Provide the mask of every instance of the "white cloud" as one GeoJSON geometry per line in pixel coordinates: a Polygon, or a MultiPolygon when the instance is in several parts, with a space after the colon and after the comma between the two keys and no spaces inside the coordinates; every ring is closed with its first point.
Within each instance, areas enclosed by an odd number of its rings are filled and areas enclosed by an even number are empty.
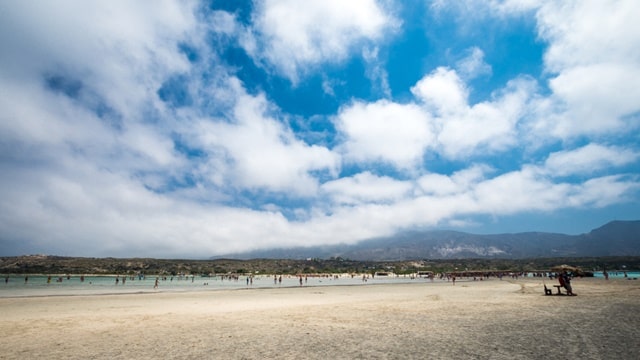
{"type": "Polygon", "coordinates": [[[570,184],[554,183],[544,176],[537,167],[526,166],[520,170],[502,174],[494,178],[486,180],[478,184],[473,191],[478,208],[474,210],[496,214],[508,214],[526,211],[550,211],[566,207],[565,200],[570,188],[570,184]]]}
{"type": "Polygon", "coordinates": [[[584,208],[601,207],[625,201],[625,196],[637,192],[640,188],[636,178],[616,175],[593,178],[580,183],[556,182],[547,172],[544,168],[526,165],[521,170],[502,174],[494,178],[483,181],[477,184],[472,191],[475,202],[474,213],[489,213],[498,215],[528,212],[553,212],[568,208],[584,208]]]}
{"type": "Polygon", "coordinates": [[[372,83],[372,87],[377,89],[387,98],[391,98],[391,90],[388,81],[388,74],[380,60],[378,58],[378,54],[379,50],[377,46],[372,49],[364,48],[362,55],[367,65],[367,68],[365,74],[372,83]]]}
{"type": "Polygon", "coordinates": [[[330,78],[325,74],[323,74],[321,88],[322,86],[323,93],[332,97],[336,97],[335,88],[344,88],[348,84],[344,79],[336,78],[330,78]]]}
{"type": "Polygon", "coordinates": [[[387,176],[376,176],[369,172],[363,172],[350,177],[346,177],[324,183],[322,187],[323,192],[328,194],[332,198],[334,203],[341,204],[354,204],[374,202],[377,203],[385,203],[394,202],[406,196],[413,186],[410,182],[397,180],[387,176]]]}
{"type": "Polygon", "coordinates": [[[491,66],[484,61],[484,52],[477,47],[473,47],[467,50],[469,56],[467,56],[456,63],[456,68],[458,72],[463,78],[468,79],[472,79],[482,75],[489,75],[493,72],[491,66]]]}
{"type": "Polygon", "coordinates": [[[411,169],[421,160],[425,149],[433,144],[434,138],[429,115],[419,107],[413,104],[401,104],[381,100],[374,103],[368,103],[356,102],[347,107],[342,108],[334,120],[336,127],[344,138],[344,142],[339,149],[348,161],[365,162],[381,161],[390,163],[400,169],[411,169]]]}
{"type": "Polygon", "coordinates": [[[545,170],[538,167],[528,165],[519,170],[497,175],[491,178],[486,177],[487,167],[475,166],[450,176],[435,174],[426,175],[418,181],[420,188],[424,191],[424,195],[408,193],[392,202],[362,204],[353,207],[354,199],[342,206],[332,208],[331,212],[315,214],[304,226],[327,229],[337,236],[332,242],[352,242],[359,237],[383,236],[403,228],[434,226],[444,223],[455,223],[470,216],[491,214],[496,216],[520,213],[551,213],[569,208],[602,207],[624,201],[624,197],[640,189],[636,179],[617,176],[609,176],[587,180],[582,183],[557,183],[547,176],[545,170]]]}
{"type": "Polygon", "coordinates": [[[568,206],[583,207],[592,207],[599,208],[618,203],[624,203],[629,201],[629,194],[640,191],[640,184],[637,177],[626,177],[618,175],[606,176],[590,179],[581,184],[575,185],[574,190],[567,198],[568,206]]]}
{"type": "Polygon", "coordinates": [[[592,174],[604,169],[608,169],[633,163],[640,158],[640,153],[619,147],[613,146],[605,146],[592,143],[577,149],[561,151],[550,154],[545,163],[545,167],[552,176],[563,176],[577,174],[592,174]]]}
{"type": "Polygon", "coordinates": [[[27,1],[13,4],[0,3],[0,40],[3,44],[3,50],[0,54],[0,75],[6,95],[0,96],[0,105],[9,121],[2,121],[0,127],[4,133],[32,145],[31,150],[57,158],[84,155],[92,161],[103,161],[102,166],[111,170],[126,167],[132,164],[122,159],[131,155],[154,161],[162,166],[175,165],[172,143],[165,138],[164,129],[148,123],[144,116],[162,110],[155,93],[167,76],[187,69],[187,60],[177,50],[177,43],[192,34],[196,26],[193,11],[193,4],[159,1],[148,9],[144,4],[119,1],[92,3],[81,1],[67,1],[52,3],[37,3],[27,1]],[[64,87],[73,85],[72,91],[64,87]]]}
{"type": "Polygon", "coordinates": [[[454,115],[466,111],[468,106],[467,104],[469,91],[464,83],[457,74],[455,70],[452,70],[445,67],[439,67],[431,73],[427,75],[417,82],[415,86],[411,88],[411,92],[424,103],[429,110],[440,116],[454,115]]]}
{"type": "Polygon", "coordinates": [[[432,196],[449,196],[467,192],[471,189],[478,183],[484,179],[486,175],[491,169],[484,165],[474,165],[470,167],[456,172],[450,176],[434,173],[421,176],[416,182],[425,195],[432,196]]]}
{"type": "Polygon", "coordinates": [[[636,85],[640,80],[640,66],[634,65],[609,63],[575,67],[566,69],[556,77],[550,80],[549,86],[553,91],[553,100],[559,102],[564,109],[558,122],[547,123],[552,134],[560,138],[574,137],[580,135],[595,135],[621,131],[634,127],[633,120],[624,117],[640,110],[640,105],[637,100],[640,96],[640,90],[636,85]]]}
{"type": "Polygon", "coordinates": [[[148,96],[158,87],[168,73],[185,70],[187,63],[183,55],[177,53],[175,44],[194,30],[193,4],[168,1],[160,1],[149,7],[142,3],[115,1],[92,3],[81,1],[71,1],[51,3],[37,3],[27,1],[16,3],[4,3],[0,12],[0,33],[3,50],[0,56],[0,76],[11,81],[42,81],[39,77],[48,74],[67,76],[73,73],[82,84],[93,91],[123,117],[134,118],[136,114],[132,110],[148,100],[148,96]]]}
{"type": "Polygon", "coordinates": [[[232,121],[214,119],[201,121],[196,136],[204,147],[215,153],[224,153],[229,160],[224,163],[213,164],[212,173],[224,175],[226,185],[240,188],[259,189],[271,192],[280,192],[305,196],[315,195],[319,181],[309,173],[313,171],[326,171],[334,175],[340,166],[340,159],[327,148],[315,145],[308,145],[295,137],[292,131],[276,118],[270,117],[270,113],[277,113],[276,109],[269,109],[270,104],[266,100],[263,94],[255,96],[248,95],[237,82],[232,121]]]}
{"type": "Polygon", "coordinates": [[[388,235],[401,228],[436,225],[474,214],[511,214],[515,212],[552,211],[569,207],[602,206],[616,202],[638,187],[635,181],[618,177],[603,177],[575,185],[550,183],[533,167],[487,179],[479,175],[469,176],[470,181],[453,192],[417,197],[407,195],[408,185],[393,179],[364,174],[333,184],[329,190],[338,197],[337,201],[346,200],[346,206],[334,205],[329,212],[312,213],[305,221],[290,221],[277,212],[195,204],[152,193],[135,182],[116,174],[104,174],[91,167],[84,166],[71,173],[34,173],[21,179],[29,179],[29,184],[3,179],[2,186],[10,185],[0,209],[5,216],[0,221],[5,235],[44,247],[53,242],[68,253],[90,255],[104,253],[121,256],[140,254],[147,256],[200,256],[276,246],[311,245],[349,243],[365,238],[388,235]],[[355,188],[347,186],[350,180],[355,188]]]}
{"type": "Polygon", "coordinates": [[[609,133],[613,131],[627,131],[638,126],[625,116],[640,112],[640,89],[636,86],[640,81],[640,25],[637,20],[640,15],[640,5],[633,1],[573,1],[569,2],[547,2],[540,9],[537,14],[539,36],[550,44],[544,56],[546,70],[554,75],[549,84],[553,92],[552,99],[560,105],[554,106],[562,110],[561,114],[552,122],[541,119],[543,129],[560,138],[569,138],[582,135],[597,135],[609,133]]]}
{"type": "MultiPolygon", "coordinates": [[[[544,70],[549,79],[551,93],[537,99],[527,126],[529,142],[550,141],[549,137],[564,140],[582,136],[599,136],[638,129],[637,114],[640,110],[640,88],[634,85],[640,83],[640,25],[636,19],[640,16],[640,6],[636,1],[597,0],[547,1],[529,0],[525,1],[509,0],[482,1],[478,0],[466,0],[453,2],[436,1],[431,6],[437,13],[451,9],[461,23],[460,27],[473,29],[478,24],[477,20],[514,18],[527,14],[535,14],[539,39],[549,44],[544,53],[544,70]]],[[[463,67],[459,67],[460,74],[464,74],[463,67]]]]}
{"type": "Polygon", "coordinates": [[[7,191],[0,203],[0,210],[3,215],[0,222],[4,237],[21,241],[31,248],[58,249],[54,254],[94,256],[100,254],[116,256],[187,257],[203,258],[216,253],[243,250],[258,246],[278,244],[290,244],[297,239],[289,234],[290,226],[281,214],[271,212],[219,206],[204,206],[151,192],[135,180],[118,174],[106,173],[89,164],[77,163],[55,169],[12,169],[10,174],[24,180],[22,182],[4,178],[0,182],[7,191]]]}
{"type": "Polygon", "coordinates": [[[264,0],[255,4],[252,30],[245,39],[245,49],[258,61],[267,63],[295,84],[300,76],[305,74],[309,67],[313,68],[324,62],[340,62],[347,58],[352,50],[359,44],[382,39],[389,30],[395,29],[398,25],[398,20],[391,16],[374,0],[343,1],[337,0],[300,1],[292,0],[280,1],[264,0]]]}
{"type": "Polygon", "coordinates": [[[368,162],[379,160],[389,162],[400,169],[410,169],[418,164],[427,150],[435,150],[448,158],[466,158],[478,153],[495,153],[516,146],[519,133],[519,124],[523,117],[536,90],[536,82],[528,78],[518,78],[511,81],[502,89],[494,93],[491,100],[470,105],[468,101],[468,88],[455,70],[440,67],[425,76],[410,89],[419,102],[417,103],[399,104],[383,100],[372,103],[356,102],[349,106],[341,109],[335,120],[336,128],[344,138],[340,150],[347,160],[368,162]]]}
{"type": "Polygon", "coordinates": [[[214,32],[219,34],[234,35],[241,31],[240,26],[237,21],[234,15],[225,11],[214,11],[209,15],[208,19],[209,28],[214,32]]]}
{"type": "Polygon", "coordinates": [[[441,174],[434,173],[430,174],[424,175],[417,180],[421,190],[428,195],[439,196],[443,196],[450,195],[458,193],[462,190],[459,184],[458,184],[449,176],[441,174]]]}
{"type": "Polygon", "coordinates": [[[640,5],[633,1],[624,1],[575,0],[566,2],[546,2],[537,13],[538,31],[542,39],[549,42],[549,47],[545,54],[545,64],[548,70],[555,73],[560,73],[567,69],[588,65],[614,62],[619,63],[629,62],[636,63],[640,60],[640,50],[637,45],[640,41],[640,26],[637,21],[640,10],[640,5]]]}
{"type": "Polygon", "coordinates": [[[535,90],[535,82],[526,78],[520,78],[510,81],[504,89],[493,94],[493,100],[478,103],[472,106],[468,105],[468,90],[465,84],[454,70],[440,67],[424,77],[411,89],[414,95],[420,99],[428,110],[434,113],[438,142],[442,149],[443,154],[451,158],[465,157],[470,155],[478,149],[491,152],[502,151],[516,144],[518,123],[523,115],[528,102],[535,90]]]}

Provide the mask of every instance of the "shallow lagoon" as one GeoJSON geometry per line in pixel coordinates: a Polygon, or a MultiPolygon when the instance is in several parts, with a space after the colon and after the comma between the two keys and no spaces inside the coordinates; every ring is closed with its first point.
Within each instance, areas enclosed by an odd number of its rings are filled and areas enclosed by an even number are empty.
{"type": "MultiPolygon", "coordinates": [[[[255,276],[248,281],[246,275],[234,279],[222,276],[176,276],[158,277],[158,287],[155,288],[156,276],[136,277],[126,277],[125,282],[122,276],[109,275],[95,276],[97,275],[85,276],[76,275],[52,276],[40,275],[30,275],[25,283],[25,275],[0,275],[0,298],[7,297],[20,297],[74,295],[128,294],[135,293],[211,291],[230,289],[293,287],[300,286],[299,277],[284,275],[281,282],[269,275],[255,276]]],[[[400,276],[380,276],[373,278],[369,277],[364,282],[361,276],[340,275],[336,276],[309,277],[303,280],[302,286],[334,286],[338,285],[353,286],[394,283],[431,282],[423,277],[400,276]]],[[[625,279],[633,280],[640,279],[640,271],[627,271],[626,276],[624,271],[609,271],[609,279],[625,279]]],[[[594,278],[604,278],[602,272],[594,272],[594,278]]],[[[458,281],[471,281],[470,279],[462,278],[458,281]]],[[[447,281],[436,279],[436,282],[447,281]]]]}
{"type": "MultiPolygon", "coordinates": [[[[247,281],[247,276],[242,276],[235,279],[219,276],[208,277],[204,276],[172,276],[158,278],[158,287],[155,286],[157,276],[135,277],[126,277],[125,282],[122,276],[54,276],[49,277],[41,275],[29,275],[27,282],[24,275],[3,275],[0,287],[0,297],[48,296],[67,295],[88,295],[165,292],[206,291],[229,289],[260,288],[289,287],[300,286],[299,276],[282,276],[282,281],[274,280],[274,276],[255,276],[247,281]]],[[[303,278],[302,286],[353,285],[418,282],[427,282],[425,278],[412,278],[408,276],[367,278],[364,282],[362,277],[343,275],[339,276],[313,277],[303,278]]]]}
{"type": "MultiPolygon", "coordinates": [[[[640,271],[610,271],[608,272],[610,280],[611,279],[620,279],[624,278],[633,279],[639,279],[640,277],[640,271]]],[[[603,272],[599,271],[600,272],[594,272],[594,277],[599,278],[604,278],[603,272]]]]}

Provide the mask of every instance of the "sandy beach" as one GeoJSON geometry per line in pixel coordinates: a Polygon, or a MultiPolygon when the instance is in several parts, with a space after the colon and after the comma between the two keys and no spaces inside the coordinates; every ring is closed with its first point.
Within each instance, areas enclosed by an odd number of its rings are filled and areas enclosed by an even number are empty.
{"type": "MultiPolygon", "coordinates": [[[[543,296],[543,280],[539,278],[514,279],[449,282],[443,281],[380,285],[272,288],[189,292],[78,296],[56,296],[0,298],[0,359],[353,359],[535,359],[548,358],[571,359],[639,359],[640,352],[640,281],[628,280],[574,279],[573,286],[577,296],[543,296]]],[[[547,286],[555,283],[546,279],[547,286]]]]}

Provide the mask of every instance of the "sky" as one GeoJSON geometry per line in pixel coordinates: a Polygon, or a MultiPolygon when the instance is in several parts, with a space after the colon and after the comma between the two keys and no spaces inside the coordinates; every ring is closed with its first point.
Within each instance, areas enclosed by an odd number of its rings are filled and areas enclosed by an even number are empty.
{"type": "Polygon", "coordinates": [[[66,256],[196,258],[279,247],[349,244],[411,230],[447,229],[475,233],[543,231],[580,235],[611,221],[640,219],[640,2],[635,0],[517,1],[502,0],[418,1],[365,0],[147,1],[56,1],[10,0],[0,2],[0,255],[47,254],[66,256]]]}

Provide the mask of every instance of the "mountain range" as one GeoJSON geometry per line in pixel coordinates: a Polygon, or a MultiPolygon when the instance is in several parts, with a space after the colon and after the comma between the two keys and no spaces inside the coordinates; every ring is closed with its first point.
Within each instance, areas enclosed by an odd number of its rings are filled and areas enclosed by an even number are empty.
{"type": "Polygon", "coordinates": [[[305,247],[281,248],[222,255],[213,258],[242,259],[296,259],[317,258],[322,259],[339,258],[363,261],[397,261],[421,259],[444,259],[497,258],[514,259],[552,257],[640,256],[640,220],[633,221],[612,221],[585,234],[571,235],[557,233],[533,232],[498,234],[476,234],[454,231],[415,231],[403,232],[391,237],[384,237],[367,240],[351,245],[340,245],[305,247]]]}

